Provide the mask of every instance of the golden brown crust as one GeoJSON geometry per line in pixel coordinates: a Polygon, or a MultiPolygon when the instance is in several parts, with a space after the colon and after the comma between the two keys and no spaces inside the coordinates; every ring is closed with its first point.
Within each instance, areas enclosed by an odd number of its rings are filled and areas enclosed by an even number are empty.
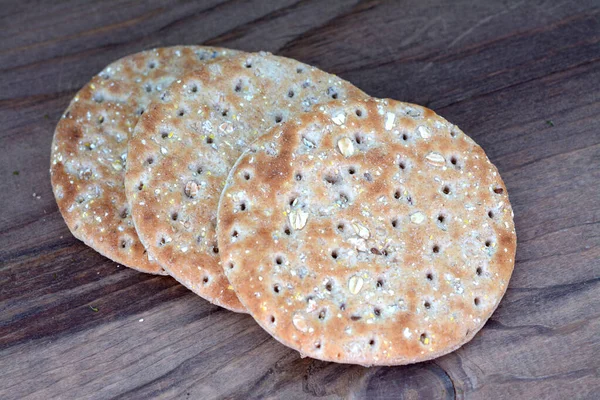
{"type": "Polygon", "coordinates": [[[140,242],[130,217],[124,190],[124,176],[127,157],[127,144],[128,138],[140,115],[154,98],[184,70],[196,68],[210,60],[238,53],[233,51],[201,46],[178,46],[150,50],[128,56],[109,65],[80,90],[74,98],[56,127],[52,146],[51,175],[53,190],[61,213],[73,235],[112,260],[143,272],[165,274],[164,270],[155,262],[149,260],[145,248],[140,242]]]}
{"type": "Polygon", "coordinates": [[[296,61],[263,53],[238,56],[183,76],[169,88],[164,99],[153,104],[152,109],[142,117],[129,144],[129,160],[126,177],[126,192],[132,206],[133,220],[142,241],[148,250],[171,275],[196,293],[214,303],[235,311],[245,311],[222,272],[215,233],[217,206],[221,191],[230,168],[247,146],[269,127],[333,98],[343,98],[366,95],[348,83],[336,77],[296,61]]]}
{"type": "Polygon", "coordinates": [[[306,114],[264,134],[237,162],[228,178],[218,208],[218,235],[223,267],[240,300],[261,326],[283,343],[311,357],[331,361],[369,365],[399,365],[431,359],[452,351],[470,340],[495,310],[505,291],[513,269],[516,243],[512,212],[505,187],[497,171],[477,144],[453,125],[426,108],[392,100],[372,100],[331,103],[312,114],[306,114]]]}

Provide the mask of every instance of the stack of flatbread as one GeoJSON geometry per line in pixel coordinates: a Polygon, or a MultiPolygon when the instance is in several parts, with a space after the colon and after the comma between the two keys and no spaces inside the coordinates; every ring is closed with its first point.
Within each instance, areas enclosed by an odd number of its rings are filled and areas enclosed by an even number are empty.
{"type": "Polygon", "coordinates": [[[199,46],[179,46],[146,51],[125,57],[107,66],[76,94],[55,129],[51,159],[52,186],[61,213],[74,236],[116,262],[149,274],[168,274],[206,300],[236,312],[249,313],[271,336],[305,356],[331,361],[367,365],[399,365],[423,361],[451,352],[470,340],[492,314],[504,294],[513,269],[516,243],[513,215],[504,183],[480,146],[457,127],[425,107],[394,100],[372,98],[348,82],[301,62],[267,53],[253,53],[199,46]]]}

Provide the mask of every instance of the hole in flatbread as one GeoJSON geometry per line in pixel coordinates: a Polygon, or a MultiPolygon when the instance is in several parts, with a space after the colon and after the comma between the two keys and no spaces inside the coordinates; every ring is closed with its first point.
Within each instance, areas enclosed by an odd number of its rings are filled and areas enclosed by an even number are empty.
{"type": "Polygon", "coordinates": [[[303,73],[304,71],[305,70],[301,67],[298,67],[296,70],[297,73],[303,73]]]}
{"type": "Polygon", "coordinates": [[[148,165],[149,165],[153,164],[154,160],[155,159],[151,156],[147,158],[146,161],[148,165]]]}
{"type": "Polygon", "coordinates": [[[146,84],[145,87],[145,91],[148,93],[152,92],[152,85],[150,84],[146,84]]]}
{"type": "Polygon", "coordinates": [[[213,245],[212,248],[212,250],[214,254],[218,254],[219,253],[219,249],[217,245],[213,245]]]}
{"type": "Polygon", "coordinates": [[[275,323],[276,319],[275,316],[271,315],[270,319],[271,321],[271,323],[275,323]]]}
{"type": "Polygon", "coordinates": [[[345,226],[345,224],[343,223],[339,223],[337,226],[337,230],[340,232],[344,232],[345,226]]]}
{"type": "Polygon", "coordinates": [[[371,346],[374,346],[375,344],[375,340],[373,339],[372,338],[369,342],[370,347],[371,346]]]}
{"type": "Polygon", "coordinates": [[[382,288],[384,285],[384,280],[380,278],[380,279],[377,280],[376,285],[377,288],[382,288]]]}
{"type": "Polygon", "coordinates": [[[365,179],[369,182],[372,182],[373,181],[373,177],[372,176],[369,172],[365,172],[363,175],[365,179]]]}
{"type": "Polygon", "coordinates": [[[485,246],[487,247],[491,247],[492,245],[492,241],[490,240],[486,240],[485,242],[485,246]]]}
{"type": "Polygon", "coordinates": [[[505,190],[501,187],[496,187],[493,189],[494,193],[498,194],[502,194],[504,191],[505,190]]]}
{"type": "Polygon", "coordinates": [[[431,303],[429,301],[425,301],[424,303],[424,307],[427,309],[430,309],[431,307],[431,303]]]}
{"type": "Polygon", "coordinates": [[[482,275],[482,271],[483,272],[481,267],[477,267],[476,272],[477,275],[480,276],[482,275]]]}
{"type": "Polygon", "coordinates": [[[136,114],[140,116],[144,114],[145,110],[144,108],[139,108],[136,112],[136,114]]]}
{"type": "Polygon", "coordinates": [[[159,246],[162,246],[166,244],[166,238],[164,237],[162,237],[159,242],[159,246]]]}
{"type": "Polygon", "coordinates": [[[360,133],[356,133],[355,136],[355,142],[360,145],[363,141],[364,140],[362,135],[360,133]]]}
{"type": "Polygon", "coordinates": [[[395,219],[392,219],[391,223],[392,227],[397,228],[399,226],[399,222],[398,219],[394,218],[395,219]]]}
{"type": "Polygon", "coordinates": [[[122,240],[120,243],[120,247],[123,249],[125,249],[127,246],[127,242],[126,240],[122,240]]]}
{"type": "Polygon", "coordinates": [[[380,317],[381,315],[381,309],[377,308],[374,308],[373,312],[376,317],[380,317]]]}
{"type": "Polygon", "coordinates": [[[410,139],[410,135],[406,132],[404,132],[401,137],[404,142],[405,140],[405,142],[409,140],[410,139]]]}
{"type": "Polygon", "coordinates": [[[150,69],[154,69],[156,67],[156,63],[154,62],[150,62],[148,65],[148,66],[150,69]]]}
{"type": "Polygon", "coordinates": [[[344,193],[340,193],[339,196],[339,200],[342,205],[348,203],[349,201],[349,196],[344,193]]]}
{"type": "Polygon", "coordinates": [[[401,191],[400,190],[396,190],[394,193],[394,198],[396,199],[400,199],[402,195],[401,191]]]}
{"type": "Polygon", "coordinates": [[[339,307],[340,311],[345,311],[346,307],[346,304],[345,303],[341,303],[339,307]]]}
{"type": "Polygon", "coordinates": [[[300,173],[296,173],[295,177],[296,181],[301,181],[303,179],[303,175],[300,173]]]}
{"type": "Polygon", "coordinates": [[[420,342],[423,344],[427,344],[429,343],[429,339],[427,334],[426,333],[422,333],[420,336],[420,342]]]}
{"type": "Polygon", "coordinates": [[[456,166],[458,162],[457,157],[455,156],[451,156],[450,161],[452,165],[456,166]]]}
{"type": "Polygon", "coordinates": [[[276,293],[280,293],[280,291],[281,289],[279,284],[275,284],[274,286],[273,284],[273,291],[276,293]]]}
{"type": "Polygon", "coordinates": [[[362,117],[363,114],[362,110],[358,109],[357,110],[356,108],[355,113],[357,117],[362,117]]]}
{"type": "Polygon", "coordinates": [[[178,217],[178,213],[177,212],[173,212],[172,214],[171,212],[171,218],[173,221],[177,221],[178,217]]]}
{"type": "Polygon", "coordinates": [[[251,175],[248,171],[244,171],[243,174],[243,178],[248,181],[249,180],[251,179],[251,175]]]}
{"type": "Polygon", "coordinates": [[[400,162],[399,160],[398,166],[401,170],[405,170],[406,168],[406,162],[402,160],[400,162]]]}
{"type": "Polygon", "coordinates": [[[450,134],[452,138],[454,138],[458,135],[457,131],[453,130],[451,130],[450,134]]]}
{"type": "Polygon", "coordinates": [[[318,315],[318,319],[320,320],[324,320],[326,316],[326,309],[322,309],[319,313],[318,315]]]}
{"type": "Polygon", "coordinates": [[[104,116],[100,116],[98,119],[98,123],[101,124],[104,122],[104,116]]]}
{"type": "Polygon", "coordinates": [[[370,250],[371,253],[377,255],[382,255],[382,252],[378,249],[376,247],[372,247],[370,250]]]}
{"type": "Polygon", "coordinates": [[[474,304],[475,306],[479,306],[480,304],[480,299],[477,297],[475,297],[474,300],[474,304]]]}
{"type": "Polygon", "coordinates": [[[489,212],[488,210],[488,217],[493,219],[494,217],[494,213],[491,209],[489,212]]]}
{"type": "Polygon", "coordinates": [[[239,237],[239,232],[237,230],[233,230],[231,234],[231,236],[235,238],[239,237]]]}
{"type": "Polygon", "coordinates": [[[275,123],[279,123],[282,122],[283,118],[281,115],[276,115],[275,118],[275,123]]]}
{"type": "Polygon", "coordinates": [[[185,111],[183,110],[179,110],[177,114],[180,118],[181,117],[185,115],[185,111]]]}
{"type": "Polygon", "coordinates": [[[235,266],[233,262],[229,262],[227,266],[229,267],[227,268],[231,270],[234,269],[235,266]]]}
{"type": "Polygon", "coordinates": [[[234,88],[235,93],[236,92],[240,92],[242,88],[242,82],[240,79],[236,84],[234,88]]]}
{"type": "Polygon", "coordinates": [[[222,116],[225,117],[228,115],[229,111],[228,109],[224,109],[221,113],[222,116]]]}
{"type": "Polygon", "coordinates": [[[128,217],[129,216],[129,212],[128,208],[123,208],[120,213],[120,218],[124,219],[128,217]]]}
{"type": "Polygon", "coordinates": [[[291,231],[289,227],[287,227],[284,229],[284,233],[289,236],[290,234],[291,236],[291,231]]]}
{"type": "Polygon", "coordinates": [[[445,222],[445,216],[443,214],[439,214],[437,218],[438,222],[443,223],[445,222]]]}
{"type": "Polygon", "coordinates": [[[167,139],[169,137],[169,133],[167,132],[162,132],[161,134],[161,138],[163,139],[167,139]]]}
{"type": "Polygon", "coordinates": [[[337,90],[333,87],[329,87],[327,90],[327,94],[333,99],[337,99],[338,98],[338,94],[337,90]]]}
{"type": "Polygon", "coordinates": [[[198,87],[197,85],[193,85],[190,90],[193,93],[197,93],[198,91],[198,87]]]}
{"type": "Polygon", "coordinates": [[[350,175],[354,175],[356,172],[356,168],[354,167],[350,167],[348,168],[348,172],[350,175]]]}
{"type": "Polygon", "coordinates": [[[362,317],[358,315],[353,315],[349,318],[353,321],[357,321],[361,319],[362,317]]]}
{"type": "Polygon", "coordinates": [[[247,207],[245,202],[241,202],[238,206],[238,208],[240,211],[244,211],[248,208],[247,207]]]}
{"type": "Polygon", "coordinates": [[[204,276],[202,281],[204,285],[208,284],[209,280],[209,277],[208,276],[204,276]]]}
{"type": "Polygon", "coordinates": [[[432,252],[435,253],[439,253],[440,249],[439,245],[434,245],[432,248],[432,252]]]}
{"type": "Polygon", "coordinates": [[[289,201],[289,205],[292,206],[294,205],[294,203],[297,199],[297,197],[295,196],[291,196],[293,197],[290,197],[289,201]]]}
{"type": "Polygon", "coordinates": [[[325,289],[330,292],[332,291],[332,284],[331,282],[327,282],[325,285],[325,289]]]}
{"type": "Polygon", "coordinates": [[[430,281],[433,281],[434,277],[432,273],[427,273],[426,275],[426,279],[430,281]]]}
{"type": "Polygon", "coordinates": [[[247,68],[252,68],[252,63],[249,59],[244,65],[247,68]]]}
{"type": "Polygon", "coordinates": [[[446,185],[446,186],[443,187],[442,192],[447,195],[451,193],[451,191],[450,187],[446,185]]]}
{"type": "Polygon", "coordinates": [[[201,166],[197,168],[196,171],[197,174],[201,174],[203,172],[203,168],[201,166]]]}
{"type": "Polygon", "coordinates": [[[328,183],[332,185],[338,184],[340,179],[338,176],[329,174],[327,175],[325,175],[324,180],[328,183]]]}
{"type": "Polygon", "coordinates": [[[214,140],[213,139],[212,137],[208,136],[206,139],[206,143],[208,144],[212,144],[214,140]]]}
{"type": "Polygon", "coordinates": [[[142,182],[140,182],[137,187],[137,188],[139,191],[143,190],[144,186],[144,183],[142,182]]]}
{"type": "Polygon", "coordinates": [[[290,98],[293,98],[295,94],[293,90],[290,89],[288,92],[287,96],[290,98]]]}
{"type": "Polygon", "coordinates": [[[339,255],[337,250],[333,250],[331,253],[331,257],[334,259],[337,259],[339,255]]]}
{"type": "Polygon", "coordinates": [[[278,265],[282,265],[284,262],[284,260],[282,256],[277,256],[275,259],[275,263],[278,265]]]}

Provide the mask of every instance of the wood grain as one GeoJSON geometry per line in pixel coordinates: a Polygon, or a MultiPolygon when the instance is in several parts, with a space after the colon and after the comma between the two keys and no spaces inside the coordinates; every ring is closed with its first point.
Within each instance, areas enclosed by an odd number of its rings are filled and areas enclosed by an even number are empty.
{"type": "Polygon", "coordinates": [[[565,2],[545,0],[511,1],[306,1],[209,0],[205,1],[8,1],[0,6],[0,136],[2,151],[0,166],[0,399],[43,398],[345,398],[594,399],[600,391],[600,6],[596,0],[565,2]],[[112,263],[74,239],[66,228],[52,196],[48,171],[53,127],[74,93],[97,71],[120,56],[152,47],[194,43],[270,51],[316,65],[349,80],[370,94],[424,104],[458,125],[481,145],[500,170],[511,196],[519,238],[515,271],[507,293],[496,313],[474,340],[456,352],[431,362],[396,368],[368,368],[305,360],[270,338],[248,316],[231,313],[211,305],[166,277],[147,276],[112,263]]]}

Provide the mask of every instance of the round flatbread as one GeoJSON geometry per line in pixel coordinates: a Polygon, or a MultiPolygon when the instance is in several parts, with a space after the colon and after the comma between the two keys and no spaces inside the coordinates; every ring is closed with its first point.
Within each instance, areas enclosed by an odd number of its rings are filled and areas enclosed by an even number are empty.
{"type": "Polygon", "coordinates": [[[62,216],[74,236],[107,257],[117,262],[140,271],[157,274],[165,274],[164,270],[149,258],[144,247],[140,242],[130,217],[130,211],[125,197],[124,182],[128,139],[139,117],[153,100],[184,71],[197,68],[211,60],[227,57],[238,52],[230,50],[199,46],[177,46],[146,51],[125,57],[109,65],[78,92],[63,115],[56,128],[53,139],[50,171],[53,190],[62,216]]]}
{"type": "Polygon", "coordinates": [[[270,127],[286,121],[294,115],[314,109],[315,105],[336,99],[365,95],[349,83],[315,68],[293,60],[264,53],[237,56],[223,62],[213,64],[178,79],[139,121],[129,145],[129,159],[126,177],[126,190],[138,234],[151,255],[177,280],[207,300],[234,311],[244,311],[222,271],[215,231],[218,200],[230,168],[247,146],[270,127]]]}
{"type": "Polygon", "coordinates": [[[511,208],[504,183],[482,149],[468,136],[429,109],[392,100],[372,100],[331,103],[271,130],[248,149],[232,169],[221,197],[218,215],[218,239],[224,269],[240,300],[260,325],[279,341],[304,355],[323,360],[368,365],[399,365],[426,360],[448,353],[470,340],[495,310],[505,291],[513,269],[516,241],[511,208]]]}

